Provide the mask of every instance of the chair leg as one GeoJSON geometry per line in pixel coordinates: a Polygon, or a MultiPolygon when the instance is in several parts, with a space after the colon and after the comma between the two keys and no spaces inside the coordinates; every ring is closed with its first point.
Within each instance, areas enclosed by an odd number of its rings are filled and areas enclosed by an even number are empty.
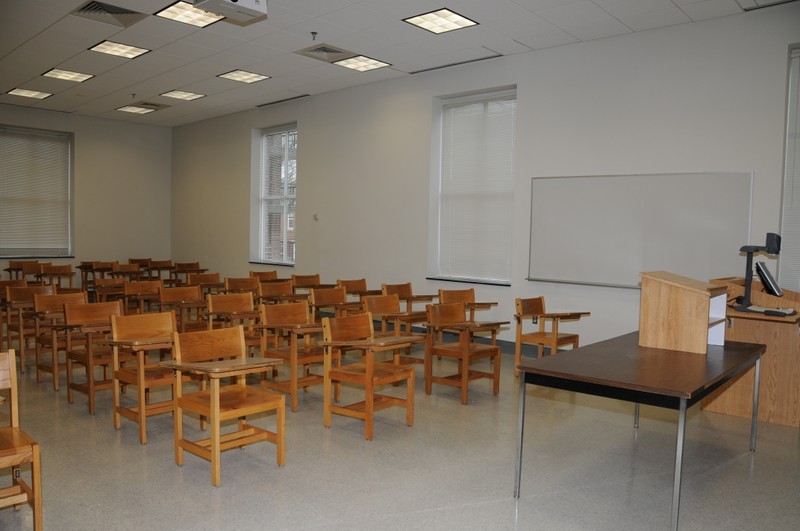
{"type": "Polygon", "coordinates": [[[469,373],[469,368],[470,364],[468,354],[461,357],[461,403],[465,406],[468,402],[468,395],[469,373]]]}
{"type": "Polygon", "coordinates": [[[501,355],[499,351],[492,357],[494,369],[493,378],[493,393],[495,396],[499,396],[500,386],[500,377],[501,355]]]}
{"type": "Polygon", "coordinates": [[[413,426],[414,422],[414,412],[415,390],[415,373],[412,367],[410,375],[406,382],[407,387],[406,410],[406,422],[408,426],[413,426]]]}
{"type": "Polygon", "coordinates": [[[373,440],[373,436],[374,398],[374,382],[369,378],[365,383],[365,440],[373,440]]]}
{"type": "Polygon", "coordinates": [[[514,368],[515,366],[514,372],[515,376],[519,377],[520,371],[516,368],[521,362],[521,351],[522,347],[521,342],[518,338],[515,344],[514,363],[514,368]]]}
{"type": "MultiPolygon", "coordinates": [[[[183,453],[184,451],[181,445],[183,438],[182,416],[183,418],[182,408],[178,405],[176,397],[173,422],[174,424],[174,456],[176,465],[183,465],[183,453]]],[[[180,382],[176,385],[181,385],[180,382]]]]}
{"type": "Polygon", "coordinates": [[[282,466],[285,464],[286,454],[285,419],[286,415],[285,400],[285,396],[280,396],[280,404],[277,410],[276,415],[276,460],[278,466],[282,466]]]}
{"type": "Polygon", "coordinates": [[[41,478],[41,462],[40,447],[37,442],[32,445],[31,478],[31,484],[32,496],[29,502],[32,508],[34,517],[34,531],[40,531],[43,529],[43,520],[41,478]]]}
{"type": "Polygon", "coordinates": [[[220,486],[221,482],[221,466],[220,415],[219,388],[219,379],[212,378],[210,383],[211,389],[211,402],[209,423],[211,432],[210,445],[211,469],[211,481],[214,486],[220,486]]]}

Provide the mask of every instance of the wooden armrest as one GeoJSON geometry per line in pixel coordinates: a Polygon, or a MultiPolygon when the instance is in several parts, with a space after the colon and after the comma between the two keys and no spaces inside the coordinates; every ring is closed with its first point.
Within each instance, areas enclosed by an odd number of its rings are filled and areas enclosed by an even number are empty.
{"type": "Polygon", "coordinates": [[[159,366],[196,374],[201,374],[213,378],[223,378],[260,372],[264,372],[282,363],[282,360],[267,358],[248,358],[243,361],[240,359],[231,359],[218,361],[198,362],[178,362],[173,360],[160,362],[159,366]]]}

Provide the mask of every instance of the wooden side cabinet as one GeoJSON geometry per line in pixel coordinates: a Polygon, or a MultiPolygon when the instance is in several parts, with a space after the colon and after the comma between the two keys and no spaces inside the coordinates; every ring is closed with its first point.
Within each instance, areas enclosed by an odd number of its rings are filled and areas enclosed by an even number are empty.
{"type": "Polygon", "coordinates": [[[725,340],[725,326],[727,290],[724,285],[715,285],[663,271],[641,273],[642,280],[640,310],[640,346],[684,351],[700,354],[707,354],[707,345],[723,345],[725,340]]]}

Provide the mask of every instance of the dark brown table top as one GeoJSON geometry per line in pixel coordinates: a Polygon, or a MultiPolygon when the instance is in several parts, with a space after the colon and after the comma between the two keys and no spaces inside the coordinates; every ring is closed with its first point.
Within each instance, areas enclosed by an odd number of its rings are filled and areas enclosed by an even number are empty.
{"type": "MultiPolygon", "coordinates": [[[[724,346],[709,345],[707,355],[678,351],[638,346],[638,331],[629,334],[544,358],[527,360],[516,367],[525,374],[525,382],[634,401],[649,395],[685,399],[695,402],[722,384],[750,367],[767,348],[763,345],[727,341],[724,346]],[[621,391],[621,397],[615,391],[621,391]]],[[[655,403],[666,407],[674,407],[671,402],[667,404],[655,403]]]]}

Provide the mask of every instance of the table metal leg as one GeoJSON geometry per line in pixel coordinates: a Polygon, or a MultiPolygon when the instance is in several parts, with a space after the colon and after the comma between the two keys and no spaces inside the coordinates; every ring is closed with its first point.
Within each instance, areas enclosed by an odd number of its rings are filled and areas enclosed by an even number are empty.
{"type": "Polygon", "coordinates": [[[518,416],[518,422],[515,473],[514,497],[518,499],[520,495],[520,486],[521,476],[523,440],[524,428],[526,393],[525,373],[521,372],[519,376],[519,383],[518,416]]]}
{"type": "Polygon", "coordinates": [[[678,430],[676,448],[672,509],[671,522],[671,530],[677,531],[678,527],[678,522],[681,482],[682,468],[683,450],[685,435],[685,431],[687,402],[685,398],[681,398],[678,423],[678,430]]]}
{"type": "Polygon", "coordinates": [[[750,450],[755,452],[756,446],[756,441],[758,418],[759,397],[760,375],[760,371],[761,357],[759,356],[755,364],[755,369],[753,399],[753,407],[751,425],[750,450]]]}

